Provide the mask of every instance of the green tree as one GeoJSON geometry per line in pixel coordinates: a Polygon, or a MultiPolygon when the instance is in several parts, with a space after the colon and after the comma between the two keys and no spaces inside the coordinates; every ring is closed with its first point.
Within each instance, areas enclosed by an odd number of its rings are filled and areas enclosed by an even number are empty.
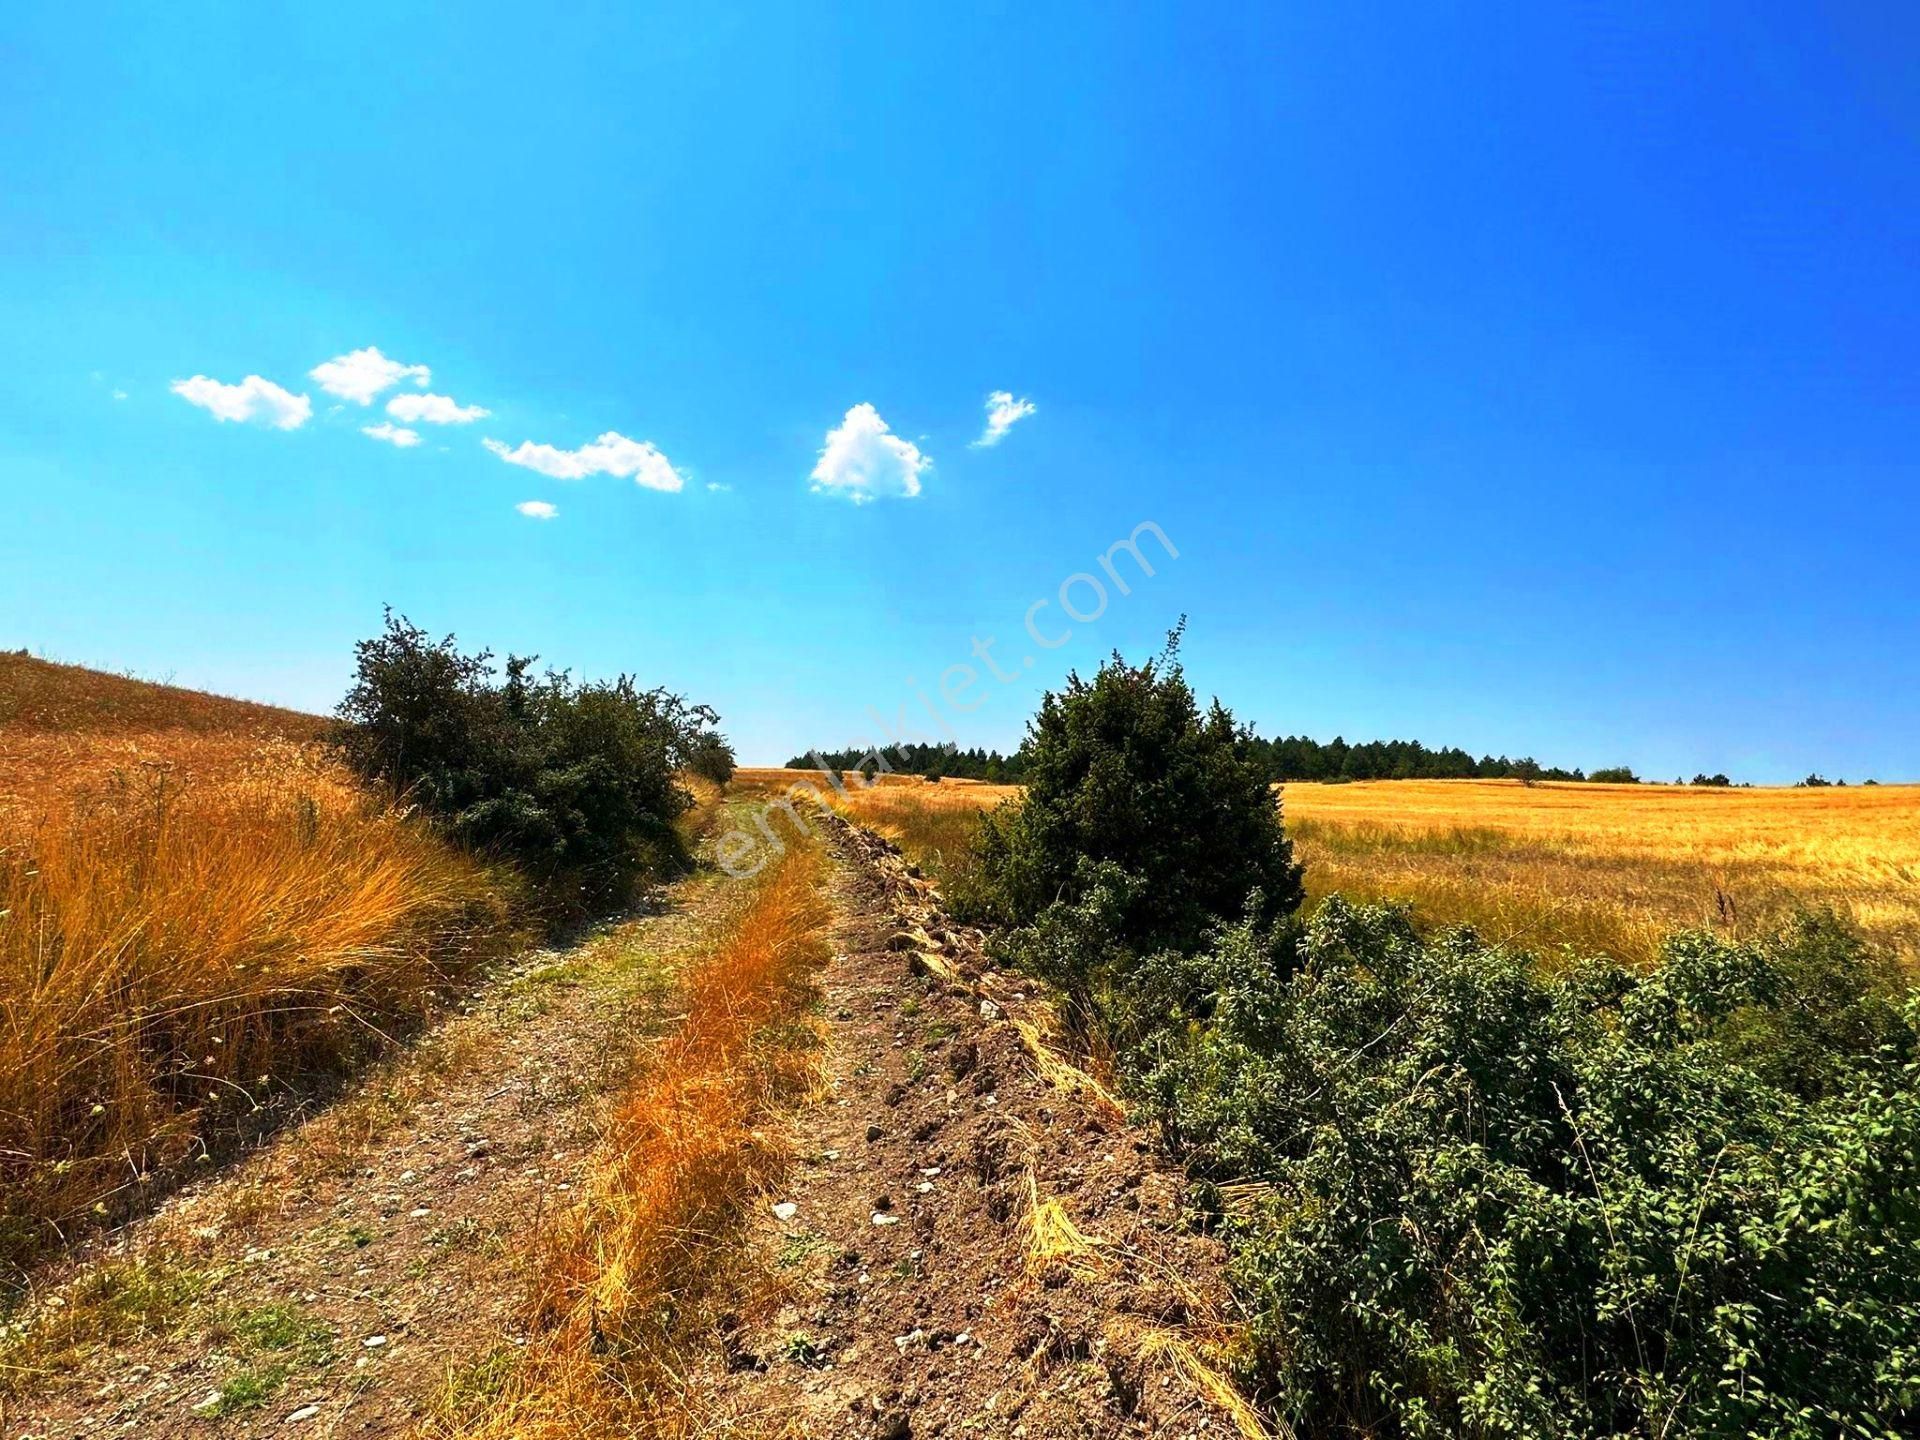
{"type": "Polygon", "coordinates": [[[1016,958],[1046,942],[1061,959],[1042,966],[1075,1002],[1084,1024],[1117,1018],[1138,960],[1160,951],[1187,952],[1200,948],[1216,925],[1245,917],[1264,928],[1293,913],[1302,900],[1301,876],[1282,826],[1279,803],[1252,751],[1249,733],[1218,700],[1202,710],[1177,661],[1178,630],[1161,656],[1135,667],[1116,654],[1090,681],[1071,674],[1063,690],[1045,695],[1023,747],[1027,786],[1024,797],[985,817],[981,838],[981,876],[972,898],[977,911],[1017,929],[1006,944],[1016,958]],[[1106,938],[1097,955],[1065,942],[1096,915],[1106,938]]]}

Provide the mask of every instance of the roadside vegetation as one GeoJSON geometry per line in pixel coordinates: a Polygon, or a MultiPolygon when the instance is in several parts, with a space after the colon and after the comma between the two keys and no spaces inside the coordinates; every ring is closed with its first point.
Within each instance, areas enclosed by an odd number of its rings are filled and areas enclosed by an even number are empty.
{"type": "Polygon", "coordinates": [[[647,1063],[609,1121],[585,1199],[535,1242],[532,1339],[510,1377],[484,1405],[449,1417],[442,1433],[471,1437],[675,1436],[713,1433],[711,1406],[687,1377],[719,1314],[739,1300],[736,1239],[753,1207],[789,1161],[771,1120],[777,1107],[804,1094],[819,1069],[818,1038],[809,1016],[816,994],[813,974],[827,956],[818,846],[791,847],[753,882],[749,897],[680,980],[684,1018],[647,1063]]]}
{"type": "Polygon", "coordinates": [[[0,654],[0,1216],[0,1271],[13,1272],[89,1223],[135,1211],[243,1137],[262,1132],[445,1003],[531,919],[566,918],[624,902],[638,884],[684,865],[689,786],[726,778],[732,758],[708,711],[627,681],[581,686],[513,660],[496,679],[485,661],[391,619],[383,635],[361,646],[359,676],[339,722],[0,654]]]}
{"type": "MultiPolygon", "coordinates": [[[[1407,906],[1327,897],[1309,910],[1264,784],[1249,805],[1252,747],[1224,709],[1199,710],[1172,654],[1141,667],[1115,662],[1047,699],[1025,745],[1027,788],[983,821],[963,903],[996,926],[1001,957],[1048,982],[1127,1100],[1202,1182],[1202,1207],[1232,1245],[1234,1284],[1248,1315],[1245,1380],[1271,1413],[1304,1433],[1394,1435],[1902,1434],[1920,1421],[1920,1368],[1911,1331],[1920,1296],[1920,1005],[1891,949],[1818,907],[1668,934],[1637,950],[1538,945],[1417,920],[1407,906]]],[[[1308,889],[1329,827],[1305,828],[1308,889]]],[[[1687,802],[1723,806],[1741,793],[1703,785],[1687,802]]]]}

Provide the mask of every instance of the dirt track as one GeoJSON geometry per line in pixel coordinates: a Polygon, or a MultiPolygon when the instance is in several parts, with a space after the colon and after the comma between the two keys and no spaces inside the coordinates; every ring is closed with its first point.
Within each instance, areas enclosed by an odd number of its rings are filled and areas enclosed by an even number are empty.
{"type": "Polygon", "coordinates": [[[983,965],[981,935],[946,922],[930,886],[878,837],[834,820],[832,838],[842,878],[837,957],[825,976],[832,1074],[825,1100],[798,1118],[802,1162],[763,1224],[762,1249],[788,1275],[786,1304],[725,1338],[734,1392],[749,1407],[793,1414],[809,1436],[1227,1434],[1233,1427],[1182,1368],[1223,1307],[1218,1248],[1180,1224],[1180,1183],[1153,1163],[1149,1145],[1099,1096],[1042,1078],[1015,1022],[1044,1020],[1020,980],[983,965]]]}
{"type": "MultiPolygon", "coordinates": [[[[839,1436],[1229,1434],[1232,1420],[1196,1378],[1199,1355],[1224,1311],[1218,1247],[1180,1223],[1180,1187],[1111,1104],[1031,1044],[1046,1015],[1019,980],[984,963],[980,935],[945,922],[930,884],[871,833],[828,820],[837,953],[823,974],[829,1071],[822,1095],[787,1118],[797,1160],[739,1257],[743,1302],[712,1337],[699,1388],[730,1421],[764,1433],[839,1436]]],[[[665,915],[621,924],[575,952],[533,955],[341,1105],[101,1246],[57,1282],[73,1295],[99,1263],[124,1279],[130,1258],[189,1279],[178,1305],[93,1352],[0,1417],[5,1436],[403,1435],[455,1387],[482,1399],[523,1340],[526,1239],[587,1172],[601,1105],[644,1060],[645,1036],[669,1022],[672,957],[693,951],[739,893],[710,874],[679,886],[665,915]]]]}

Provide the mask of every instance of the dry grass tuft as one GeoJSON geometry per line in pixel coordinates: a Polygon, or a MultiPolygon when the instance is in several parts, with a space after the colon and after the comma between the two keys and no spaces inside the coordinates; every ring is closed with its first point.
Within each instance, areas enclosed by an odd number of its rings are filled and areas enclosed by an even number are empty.
{"type": "Polygon", "coordinates": [[[641,1434],[660,1437],[713,1433],[687,1379],[688,1363],[706,1339],[712,1310],[726,1293],[734,1250],[727,1242],[787,1160],[780,1142],[762,1128],[775,1104],[806,1089],[817,1070],[816,1039],[804,1016],[815,994],[811,975],[825,953],[817,850],[795,848],[771,871],[730,930],[685,977],[686,1018],[661,1047],[612,1119],[587,1199],[543,1243],[532,1310],[535,1337],[506,1393],[458,1434],[526,1440],[641,1434]]]}
{"type": "Polygon", "coordinates": [[[276,1095],[343,1067],[393,1027],[419,1018],[502,929],[507,901],[499,879],[358,788],[318,745],[287,733],[315,729],[315,719],[1,656],[0,696],[15,722],[0,728],[0,1199],[0,1261],[21,1262],[89,1215],[115,1215],[150,1197],[168,1174],[242,1128],[276,1095]],[[179,726],[166,729],[168,697],[177,698],[179,726]],[[224,705],[234,729],[215,726],[224,705]],[[53,721],[97,727],[58,731],[53,721]]]}

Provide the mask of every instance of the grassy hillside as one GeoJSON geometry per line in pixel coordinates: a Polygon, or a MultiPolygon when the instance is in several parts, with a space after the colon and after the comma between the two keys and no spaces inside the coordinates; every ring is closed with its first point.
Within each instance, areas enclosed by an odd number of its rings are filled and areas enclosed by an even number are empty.
{"type": "Polygon", "coordinates": [[[190,732],[228,736],[243,734],[297,740],[316,738],[326,723],[322,718],[300,712],[38,659],[22,651],[0,651],[0,731],[12,736],[34,733],[109,735],[148,732],[190,732]]]}
{"type": "Polygon", "coordinates": [[[0,1214],[0,1262],[22,1259],[87,1216],[134,1208],[177,1172],[367,1050],[372,1041],[423,1014],[461,969],[485,951],[505,912],[500,879],[362,789],[317,742],[319,718],[6,654],[0,657],[0,1214]]]}

